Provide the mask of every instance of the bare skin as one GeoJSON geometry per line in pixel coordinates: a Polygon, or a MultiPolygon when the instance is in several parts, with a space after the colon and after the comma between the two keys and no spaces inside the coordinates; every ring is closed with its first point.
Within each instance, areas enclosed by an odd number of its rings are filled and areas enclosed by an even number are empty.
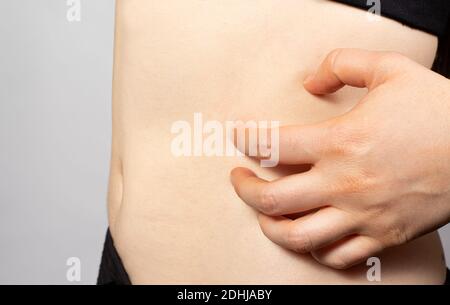
{"type": "Polygon", "coordinates": [[[261,227],[266,236],[277,244],[301,253],[311,252],[318,262],[339,269],[347,268],[359,263],[389,247],[400,245],[447,224],[450,219],[450,102],[450,81],[397,53],[371,51],[355,49],[336,49],[328,55],[316,73],[303,82],[306,89],[315,94],[331,94],[346,85],[369,88],[368,93],[350,112],[327,121],[311,125],[285,126],[279,129],[280,164],[311,164],[311,170],[288,176],[269,182],[259,178],[246,168],[236,168],[231,174],[233,185],[241,198],[261,212],[259,218],[261,227]],[[315,210],[315,212],[293,219],[283,216],[315,210]]]}
{"type": "MultiPolygon", "coordinates": [[[[330,51],[338,47],[355,47],[365,49],[380,49],[400,52],[429,68],[433,62],[437,41],[435,37],[406,27],[387,19],[370,23],[363,11],[327,1],[270,0],[256,1],[229,0],[225,1],[161,1],[117,0],[113,114],[113,141],[109,201],[109,221],[115,244],[133,283],[283,283],[288,284],[311,283],[366,283],[366,266],[360,265],[345,271],[337,271],[319,264],[309,255],[301,255],[284,249],[268,240],[260,230],[256,211],[242,204],[229,182],[229,170],[238,166],[250,168],[264,178],[270,180],[288,175],[292,171],[285,168],[261,168],[252,159],[233,157],[175,157],[171,151],[171,123],[180,120],[192,121],[194,112],[201,112],[206,120],[279,120],[282,125],[315,123],[340,115],[355,105],[365,92],[345,89],[333,96],[319,97],[309,94],[302,86],[302,80],[311,73],[330,51]]],[[[442,283],[445,275],[441,244],[435,232],[409,244],[386,251],[381,257],[383,283],[442,283]]]]}

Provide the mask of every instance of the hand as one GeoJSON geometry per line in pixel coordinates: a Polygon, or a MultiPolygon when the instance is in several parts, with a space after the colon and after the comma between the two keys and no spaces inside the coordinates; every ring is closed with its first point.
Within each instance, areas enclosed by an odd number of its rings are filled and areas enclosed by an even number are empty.
{"type": "Polygon", "coordinates": [[[280,164],[312,164],[311,170],[281,178],[271,182],[260,179],[248,169],[236,168],[231,172],[231,180],[239,197],[249,205],[260,211],[258,219],[262,230],[267,237],[280,246],[302,253],[310,252],[316,260],[323,264],[339,269],[344,269],[361,262],[386,248],[402,244],[433,230],[449,222],[450,214],[450,81],[403,56],[395,53],[366,51],[353,49],[338,49],[329,54],[316,73],[305,81],[304,86],[311,94],[331,94],[346,85],[368,88],[368,93],[353,110],[339,117],[314,125],[281,127],[279,131],[279,142],[280,164]],[[285,216],[308,211],[306,216],[295,219],[285,216]]]}

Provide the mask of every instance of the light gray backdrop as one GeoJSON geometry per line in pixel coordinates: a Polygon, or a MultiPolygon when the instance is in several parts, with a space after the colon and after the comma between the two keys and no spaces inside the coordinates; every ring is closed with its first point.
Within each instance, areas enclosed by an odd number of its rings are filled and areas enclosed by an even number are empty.
{"type": "Polygon", "coordinates": [[[66,279],[66,260],[70,257],[78,257],[81,261],[81,283],[95,283],[106,225],[106,198],[110,149],[112,54],[113,48],[114,0],[81,0],[81,21],[70,23],[66,17],[69,7],[66,0],[0,0],[0,241],[0,283],[69,283],[66,279]]]}
{"type": "MultiPolygon", "coordinates": [[[[81,0],[81,22],[69,22],[66,16],[68,8],[66,0],[0,0],[0,222],[0,284],[73,284],[66,279],[66,262],[69,257],[78,257],[81,261],[81,283],[95,283],[106,225],[106,199],[110,144],[111,89],[114,11],[114,0],[81,0]]],[[[450,261],[450,229],[448,225],[441,232],[447,251],[447,261],[450,261]]]]}

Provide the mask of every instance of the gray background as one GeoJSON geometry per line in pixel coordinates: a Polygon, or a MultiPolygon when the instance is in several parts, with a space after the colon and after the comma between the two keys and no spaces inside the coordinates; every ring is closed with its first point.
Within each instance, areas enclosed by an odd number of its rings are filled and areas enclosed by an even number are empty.
{"type": "Polygon", "coordinates": [[[0,283],[43,283],[70,284],[66,279],[66,260],[70,257],[78,257],[81,261],[81,283],[95,283],[106,225],[106,199],[110,152],[111,122],[111,97],[114,8],[114,0],[81,0],[81,22],[69,23],[66,17],[68,7],[65,0],[0,0],[0,249],[0,283]]]}
{"type": "MultiPolygon", "coordinates": [[[[67,9],[66,0],[0,0],[0,231],[0,284],[73,284],[66,280],[66,260],[70,257],[78,257],[81,261],[81,283],[90,284],[95,283],[106,225],[106,199],[110,144],[111,91],[114,9],[114,0],[81,0],[82,8],[81,22],[69,23],[66,18],[67,9]]],[[[450,261],[450,229],[448,225],[441,232],[447,251],[447,261],[450,261]]]]}

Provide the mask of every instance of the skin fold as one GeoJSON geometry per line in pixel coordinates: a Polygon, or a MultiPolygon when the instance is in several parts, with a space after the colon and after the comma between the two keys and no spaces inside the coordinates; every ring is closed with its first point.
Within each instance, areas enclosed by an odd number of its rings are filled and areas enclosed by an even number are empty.
{"type": "MultiPolygon", "coordinates": [[[[229,181],[230,171],[236,167],[247,167],[263,179],[272,180],[307,169],[303,167],[280,166],[275,168],[262,168],[255,160],[245,157],[175,157],[171,150],[173,123],[181,120],[193,123],[194,113],[202,113],[204,121],[249,120],[277,120],[282,125],[313,124],[342,115],[354,107],[367,90],[345,88],[334,94],[323,96],[312,95],[304,89],[302,83],[306,76],[313,73],[329,52],[340,47],[400,52],[424,66],[431,67],[436,51],[437,39],[430,35],[404,26],[386,18],[371,23],[363,11],[329,1],[297,0],[229,0],[225,1],[179,0],[117,0],[113,95],[113,138],[108,208],[110,228],[117,249],[134,284],[169,283],[211,284],[226,283],[246,284],[369,283],[366,277],[367,267],[364,263],[347,270],[335,270],[319,263],[309,254],[299,254],[281,247],[267,238],[260,229],[256,210],[242,203],[229,181]]],[[[444,282],[445,272],[441,245],[436,232],[404,245],[388,249],[381,256],[382,283],[413,283],[438,284],[444,282]]]]}

